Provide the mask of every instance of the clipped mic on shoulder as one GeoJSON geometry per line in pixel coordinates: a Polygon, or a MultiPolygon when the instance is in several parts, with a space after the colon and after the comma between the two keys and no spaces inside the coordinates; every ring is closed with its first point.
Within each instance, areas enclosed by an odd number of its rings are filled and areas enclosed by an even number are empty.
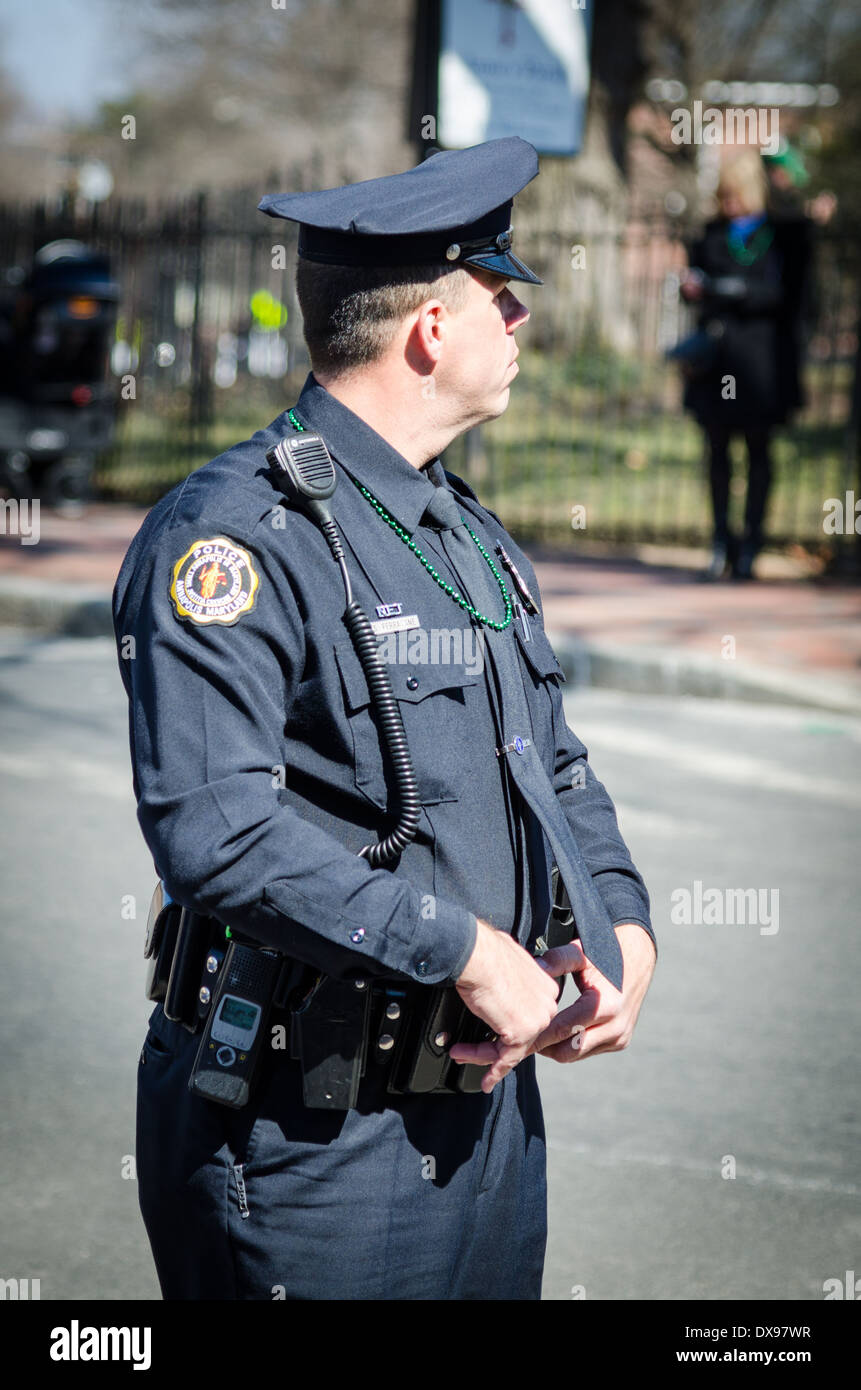
{"type": "Polygon", "coordinates": [[[303,507],[321,524],[332,521],[332,514],[326,503],[335,491],[337,480],[335,469],[325,442],[319,434],[307,430],[284,438],[267,451],[266,459],[288,498],[303,507]]]}

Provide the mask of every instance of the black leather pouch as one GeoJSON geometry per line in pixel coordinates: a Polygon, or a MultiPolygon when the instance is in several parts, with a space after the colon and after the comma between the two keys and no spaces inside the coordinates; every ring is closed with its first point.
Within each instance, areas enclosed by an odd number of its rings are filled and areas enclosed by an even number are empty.
{"type": "Polygon", "coordinates": [[[292,1051],[301,1063],[304,1104],[310,1108],[346,1110],[356,1105],[360,1080],[364,1071],[367,1047],[370,995],[369,988],[357,989],[354,982],[324,977],[306,1004],[292,1015],[292,1051]]]}
{"type": "Polygon", "coordinates": [[[154,1002],[160,1002],[165,998],[173,960],[182,909],[180,905],[166,898],[160,882],[154,893],[149,913],[144,951],[144,956],[149,962],[146,986],[146,997],[154,1002]]]}

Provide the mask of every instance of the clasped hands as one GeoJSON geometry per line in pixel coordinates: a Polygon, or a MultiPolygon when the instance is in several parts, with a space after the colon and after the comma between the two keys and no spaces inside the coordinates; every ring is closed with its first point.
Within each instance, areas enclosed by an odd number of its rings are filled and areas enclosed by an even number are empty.
{"type": "Polygon", "coordinates": [[[533,957],[510,936],[479,920],[475,949],[456,985],[460,997],[472,1013],[484,1020],[496,1035],[496,1040],[475,1044],[455,1043],[449,1051],[453,1061],[488,1066],[481,1087],[486,1094],[525,1057],[534,1053],[567,1063],[605,1052],[620,1051],[628,1046],[657,958],[651,938],[639,923],[625,923],[615,926],[624,962],[623,988],[619,990],[590,962],[577,941],[547,951],[542,957],[533,957]],[[571,973],[581,994],[573,1004],[557,1012],[555,1007],[560,993],[558,980],[571,973]]]}

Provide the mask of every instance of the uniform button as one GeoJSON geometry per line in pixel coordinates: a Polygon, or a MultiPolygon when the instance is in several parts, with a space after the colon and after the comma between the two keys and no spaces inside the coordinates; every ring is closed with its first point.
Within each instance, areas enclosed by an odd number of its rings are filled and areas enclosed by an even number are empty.
{"type": "Polygon", "coordinates": [[[359,927],[350,933],[350,939],[352,943],[358,945],[363,941],[365,934],[365,929],[359,927]]]}
{"type": "Polygon", "coordinates": [[[435,1035],[434,1040],[435,1045],[439,1048],[443,1048],[449,1040],[449,1034],[444,1031],[440,1031],[435,1035]]]}
{"type": "Polygon", "coordinates": [[[417,689],[419,684],[418,679],[411,675],[406,682],[407,687],[410,691],[417,689]]]}
{"type": "Polygon", "coordinates": [[[386,1007],[386,1017],[391,1020],[397,1020],[400,1016],[401,1011],[399,1004],[392,1002],[386,1007]]]}
{"type": "Polygon", "coordinates": [[[389,1034],[382,1034],[378,1040],[378,1046],[380,1050],[387,1051],[393,1047],[394,1043],[394,1037],[389,1034]]]}
{"type": "Polygon", "coordinates": [[[416,974],[422,977],[430,973],[431,969],[430,962],[423,960],[416,965],[416,974]]]}

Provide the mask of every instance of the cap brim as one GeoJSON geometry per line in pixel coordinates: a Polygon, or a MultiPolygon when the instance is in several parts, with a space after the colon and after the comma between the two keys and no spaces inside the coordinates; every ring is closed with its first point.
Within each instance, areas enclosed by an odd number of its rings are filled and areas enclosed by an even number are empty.
{"type": "Polygon", "coordinates": [[[505,252],[479,252],[462,257],[459,263],[479,266],[491,273],[529,283],[540,285],[545,283],[516,256],[509,250],[505,252]]]}

